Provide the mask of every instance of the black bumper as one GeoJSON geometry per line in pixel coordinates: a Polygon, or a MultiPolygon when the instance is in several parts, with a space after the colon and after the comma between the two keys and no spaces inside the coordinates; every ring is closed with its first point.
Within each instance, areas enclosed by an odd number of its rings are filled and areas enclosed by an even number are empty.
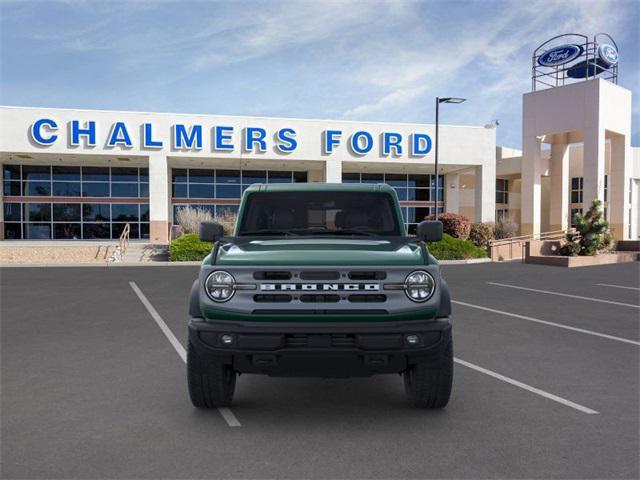
{"type": "Polygon", "coordinates": [[[356,376],[367,376],[380,373],[400,373],[410,365],[417,362],[438,362],[446,346],[451,340],[451,324],[448,318],[424,321],[376,323],[313,323],[293,324],[289,323],[239,322],[220,321],[192,318],[189,322],[189,340],[202,361],[213,360],[232,365],[240,373],[256,373],[279,376],[351,377],[356,376]],[[418,342],[412,345],[407,340],[407,335],[418,336],[418,342]],[[233,340],[228,344],[223,343],[223,335],[233,340]]]}

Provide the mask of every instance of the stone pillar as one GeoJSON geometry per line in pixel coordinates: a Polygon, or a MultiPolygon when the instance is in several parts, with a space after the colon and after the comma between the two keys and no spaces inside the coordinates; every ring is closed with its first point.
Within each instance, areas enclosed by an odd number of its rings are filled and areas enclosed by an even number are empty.
{"type": "Polygon", "coordinates": [[[159,153],[149,154],[149,179],[150,183],[149,188],[150,226],[150,242],[165,244],[169,242],[169,212],[170,204],[168,163],[166,155],[159,153]]]}
{"type": "Polygon", "coordinates": [[[590,208],[592,201],[597,198],[603,203],[604,197],[605,154],[605,131],[599,125],[591,128],[585,129],[584,134],[583,178],[583,212],[586,212],[590,208]]]}
{"type": "Polygon", "coordinates": [[[629,239],[629,210],[630,182],[632,163],[632,152],[628,135],[614,135],[611,140],[611,147],[610,170],[608,180],[608,207],[611,233],[616,240],[620,240],[629,239]]]}
{"type": "Polygon", "coordinates": [[[456,173],[445,174],[445,211],[452,213],[459,213],[460,198],[459,177],[460,176],[456,173]]]}
{"type": "Polygon", "coordinates": [[[495,158],[484,164],[475,167],[475,222],[492,222],[495,218],[496,177],[496,173],[495,158]]]}
{"type": "Polygon", "coordinates": [[[524,136],[523,141],[522,174],[522,189],[521,200],[522,204],[521,215],[521,235],[540,234],[541,209],[541,175],[542,171],[541,152],[541,141],[539,137],[535,136],[524,136]]]}
{"type": "Polygon", "coordinates": [[[557,135],[556,141],[552,144],[550,163],[550,201],[549,228],[551,231],[564,230],[568,229],[569,201],[569,150],[566,138],[566,134],[562,135],[557,135]]]}
{"type": "Polygon", "coordinates": [[[342,183],[342,162],[337,159],[327,159],[325,162],[325,183],[342,183]]]}

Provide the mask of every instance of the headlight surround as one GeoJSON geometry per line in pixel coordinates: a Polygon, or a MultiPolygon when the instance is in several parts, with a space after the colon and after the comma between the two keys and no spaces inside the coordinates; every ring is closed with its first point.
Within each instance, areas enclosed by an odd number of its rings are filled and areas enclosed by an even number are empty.
{"type": "Polygon", "coordinates": [[[420,270],[410,273],[405,280],[405,293],[409,299],[415,302],[424,302],[430,299],[435,291],[436,284],[432,275],[425,271],[420,270]]]}
{"type": "Polygon", "coordinates": [[[213,271],[207,278],[205,282],[205,290],[210,299],[216,302],[226,302],[232,298],[236,290],[236,283],[234,277],[226,271],[213,271]]]}

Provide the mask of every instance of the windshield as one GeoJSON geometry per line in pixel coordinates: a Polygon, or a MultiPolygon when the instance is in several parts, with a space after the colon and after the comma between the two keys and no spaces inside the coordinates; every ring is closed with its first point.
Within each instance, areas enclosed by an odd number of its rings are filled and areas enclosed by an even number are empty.
{"type": "Polygon", "coordinates": [[[382,192],[325,192],[260,192],[249,194],[238,230],[238,236],[283,235],[289,236],[320,235],[359,236],[401,236],[402,231],[392,196],[382,192]]]}

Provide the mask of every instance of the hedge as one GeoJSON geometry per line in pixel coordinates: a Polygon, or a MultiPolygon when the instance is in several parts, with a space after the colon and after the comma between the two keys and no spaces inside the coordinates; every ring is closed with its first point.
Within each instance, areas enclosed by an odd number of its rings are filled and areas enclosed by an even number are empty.
{"type": "Polygon", "coordinates": [[[468,241],[455,238],[445,233],[442,240],[438,242],[428,243],[429,252],[437,259],[442,260],[458,260],[479,258],[483,258],[487,256],[486,251],[477,247],[468,241]]]}
{"type": "Polygon", "coordinates": [[[444,233],[451,235],[453,237],[465,240],[469,238],[471,228],[471,224],[468,218],[462,215],[446,212],[441,214],[438,218],[442,223],[444,233]]]}
{"type": "Polygon", "coordinates": [[[185,234],[171,242],[169,249],[169,261],[202,261],[211,251],[212,247],[212,243],[208,242],[202,242],[197,234],[185,234]]]}

